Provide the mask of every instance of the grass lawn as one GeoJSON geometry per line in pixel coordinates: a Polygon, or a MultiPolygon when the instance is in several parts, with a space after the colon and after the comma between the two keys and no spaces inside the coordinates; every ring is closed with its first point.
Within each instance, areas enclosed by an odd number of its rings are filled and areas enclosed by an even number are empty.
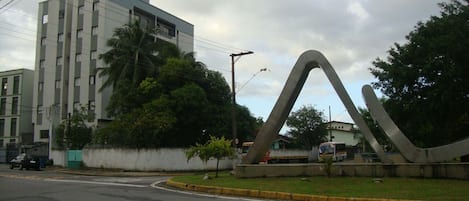
{"type": "Polygon", "coordinates": [[[219,173],[219,178],[214,178],[215,173],[209,173],[212,179],[208,180],[202,180],[203,174],[177,176],[172,179],[175,181],[201,185],[226,187],[284,192],[306,194],[347,197],[387,198],[398,199],[437,200],[445,201],[450,200],[458,200],[465,201],[469,200],[469,181],[459,180],[435,179],[405,178],[383,178],[383,183],[376,183],[372,182],[372,178],[362,177],[334,177],[330,178],[324,177],[298,177],[264,178],[240,179],[230,175],[227,172],[219,173]]]}

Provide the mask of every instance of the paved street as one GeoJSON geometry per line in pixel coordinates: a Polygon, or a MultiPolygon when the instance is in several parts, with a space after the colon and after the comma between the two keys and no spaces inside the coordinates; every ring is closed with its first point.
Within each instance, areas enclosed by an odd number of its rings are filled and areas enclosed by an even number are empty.
{"type": "Polygon", "coordinates": [[[203,196],[192,193],[169,190],[161,188],[155,182],[164,180],[168,178],[167,176],[135,177],[114,177],[92,176],[82,176],[65,174],[49,170],[39,171],[11,170],[6,166],[0,164],[0,201],[85,201],[99,201],[181,201],[196,200],[194,201],[211,200],[215,201],[238,200],[253,200],[249,199],[233,198],[213,196],[203,196]]]}

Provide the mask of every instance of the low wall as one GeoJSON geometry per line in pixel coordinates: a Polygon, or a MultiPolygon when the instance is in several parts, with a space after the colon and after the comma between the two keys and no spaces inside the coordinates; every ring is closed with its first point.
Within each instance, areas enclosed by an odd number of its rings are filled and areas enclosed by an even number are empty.
{"type": "MultiPolygon", "coordinates": [[[[430,164],[402,163],[389,165],[385,165],[380,163],[337,163],[332,165],[332,175],[337,176],[382,177],[412,177],[435,178],[469,179],[469,163],[446,163],[430,164]]],[[[298,176],[322,176],[326,175],[324,163],[310,163],[308,164],[271,164],[247,165],[243,164],[237,165],[235,171],[236,176],[241,178],[264,177],[298,176]]]]}
{"type": "MultiPolygon", "coordinates": [[[[111,168],[127,170],[148,171],[179,171],[210,170],[216,170],[216,160],[209,160],[206,166],[198,157],[197,157],[187,161],[185,154],[185,149],[131,149],[109,148],[86,148],[82,150],[83,163],[88,167],[101,168],[111,168]]],[[[225,159],[227,160],[220,160],[219,169],[232,169],[233,160],[225,159]]]]}
{"type": "Polygon", "coordinates": [[[66,167],[66,151],[62,150],[51,150],[49,158],[54,160],[54,165],[65,167],[66,167]]]}

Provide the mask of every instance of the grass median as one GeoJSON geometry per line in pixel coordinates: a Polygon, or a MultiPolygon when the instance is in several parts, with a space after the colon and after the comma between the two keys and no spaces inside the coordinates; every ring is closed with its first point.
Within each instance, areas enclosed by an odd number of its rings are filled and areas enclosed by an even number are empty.
{"type": "Polygon", "coordinates": [[[214,178],[215,173],[209,173],[212,179],[206,180],[202,179],[204,174],[185,175],[173,177],[173,181],[199,185],[226,187],[258,190],[273,191],[293,193],[343,197],[355,197],[376,198],[399,199],[432,200],[444,201],[451,200],[469,200],[469,181],[461,180],[435,179],[405,178],[383,178],[381,183],[375,183],[372,178],[360,177],[292,177],[270,178],[258,178],[240,179],[228,174],[227,172],[222,172],[218,178],[214,178]]]}

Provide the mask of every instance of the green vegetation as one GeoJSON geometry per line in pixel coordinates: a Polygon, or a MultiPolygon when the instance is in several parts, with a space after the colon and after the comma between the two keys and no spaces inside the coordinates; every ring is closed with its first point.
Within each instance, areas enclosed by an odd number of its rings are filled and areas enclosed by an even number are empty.
{"type": "Polygon", "coordinates": [[[447,3],[440,3],[441,11],[440,16],[432,16],[427,22],[419,22],[414,29],[406,36],[407,42],[403,44],[396,44],[389,51],[386,60],[376,59],[373,63],[374,67],[370,69],[372,74],[379,80],[372,85],[379,90],[388,98],[384,104],[385,109],[403,132],[407,134],[410,140],[420,147],[431,147],[450,143],[468,137],[469,123],[469,78],[468,64],[469,60],[467,53],[469,49],[469,27],[467,23],[469,19],[469,0],[458,1],[454,0],[447,3]]]}
{"type": "Polygon", "coordinates": [[[309,177],[305,179],[298,177],[268,178],[240,179],[223,172],[217,179],[207,180],[203,180],[200,175],[191,175],[177,176],[173,178],[174,181],[200,185],[225,187],[260,190],[319,195],[331,196],[348,197],[382,198],[395,199],[435,200],[445,201],[450,200],[469,200],[469,182],[461,180],[428,179],[406,178],[383,178],[383,183],[373,183],[372,178],[358,177],[309,177]]]}
{"type": "Polygon", "coordinates": [[[80,108],[75,108],[73,114],[66,119],[61,121],[63,122],[55,128],[55,141],[57,145],[57,148],[64,149],[64,148],[75,149],[81,150],[87,143],[91,142],[92,138],[92,128],[87,126],[85,122],[94,120],[94,108],[89,107],[80,106],[80,108]]]}
{"type": "MultiPolygon", "coordinates": [[[[160,40],[155,41],[152,35],[157,30],[141,27],[140,22],[136,21],[116,29],[112,38],[107,41],[110,50],[98,56],[106,66],[100,69],[99,74],[108,78],[100,90],[108,90],[107,87],[113,87],[112,94],[106,111],[113,121],[98,129],[93,140],[95,144],[103,144],[120,147],[139,148],[188,147],[197,143],[204,143],[208,141],[210,136],[231,138],[231,93],[228,85],[221,73],[207,69],[204,64],[195,60],[193,53],[183,53],[173,44],[160,40]]],[[[244,141],[248,136],[252,135],[257,126],[256,120],[245,106],[236,105],[237,112],[239,140],[244,141]]]]}
{"type": "Polygon", "coordinates": [[[305,149],[310,149],[314,146],[317,146],[321,143],[327,140],[327,132],[325,124],[324,116],[323,112],[317,110],[311,106],[303,106],[296,111],[292,112],[287,119],[286,123],[289,128],[288,133],[290,135],[294,138],[294,142],[295,146],[305,149]]]}
{"type": "Polygon", "coordinates": [[[235,154],[234,150],[231,146],[231,141],[227,140],[223,137],[219,138],[212,136],[211,136],[209,141],[207,143],[203,144],[198,144],[197,142],[196,146],[193,146],[188,150],[185,153],[188,160],[192,158],[198,156],[206,165],[207,161],[211,158],[215,158],[217,160],[216,169],[216,173],[215,177],[218,177],[218,173],[219,163],[220,159],[233,156],[235,154]]]}

